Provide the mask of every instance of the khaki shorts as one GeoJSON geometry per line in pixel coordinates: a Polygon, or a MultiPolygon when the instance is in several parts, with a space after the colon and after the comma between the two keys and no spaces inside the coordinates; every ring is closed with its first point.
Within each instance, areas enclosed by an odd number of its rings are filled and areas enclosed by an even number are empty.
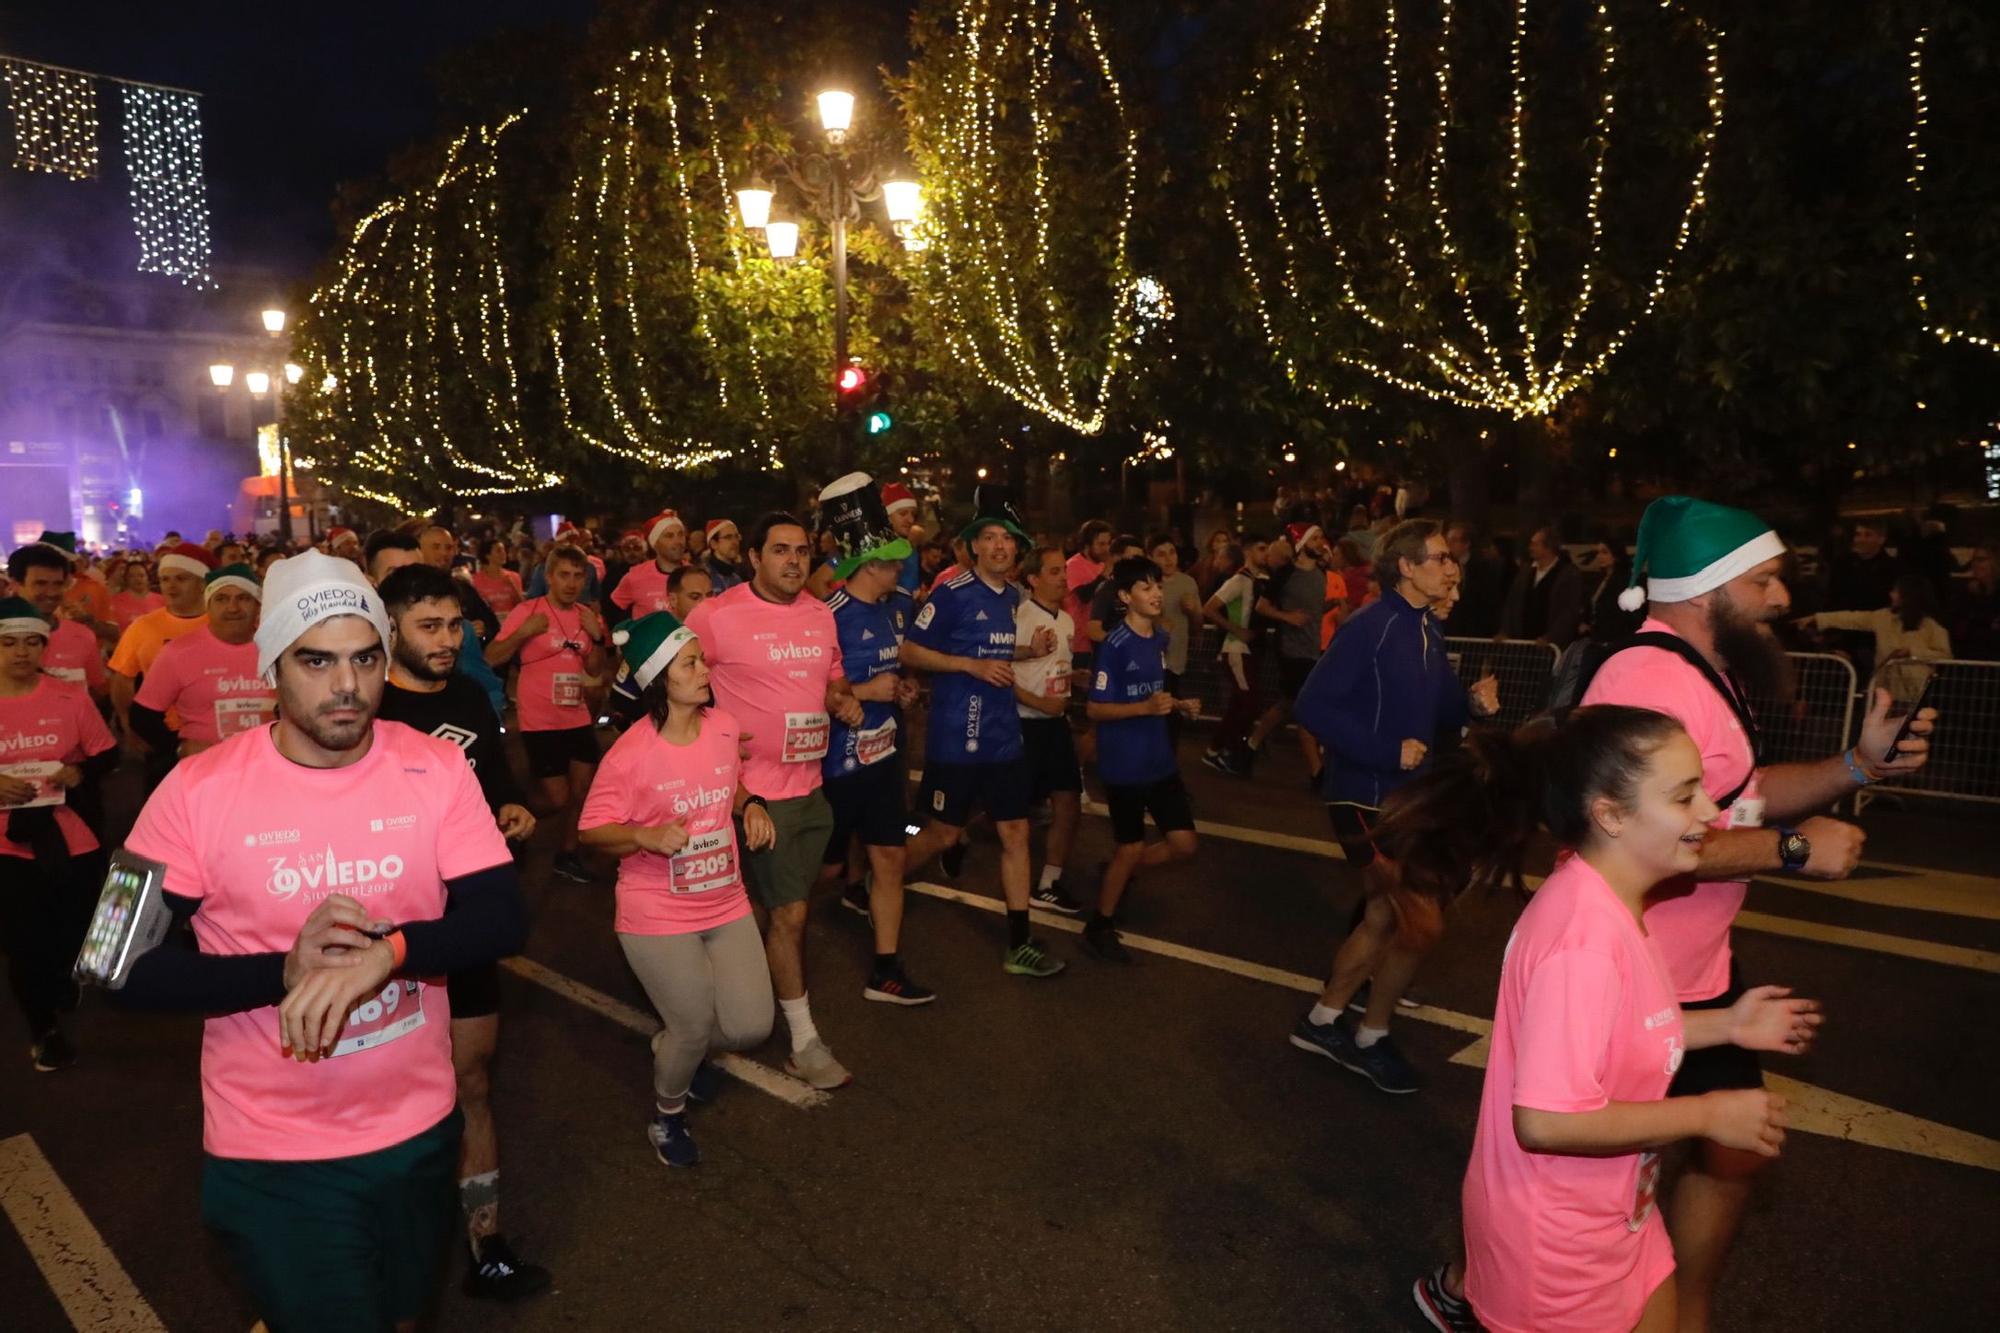
{"type": "Polygon", "coordinates": [[[768,812],[776,828],[776,846],[767,850],[745,852],[744,877],[754,901],[767,910],[806,900],[819,873],[823,855],[835,821],[832,810],[822,791],[816,790],[804,796],[767,802],[768,812]]]}

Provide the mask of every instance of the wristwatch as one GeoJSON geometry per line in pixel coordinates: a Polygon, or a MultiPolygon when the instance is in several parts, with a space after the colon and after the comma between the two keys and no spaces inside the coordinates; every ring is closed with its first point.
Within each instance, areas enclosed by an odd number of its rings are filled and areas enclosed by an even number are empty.
{"type": "Polygon", "coordinates": [[[1795,829],[1783,826],[1775,826],[1778,837],[1778,848],[1783,871],[1794,872],[1802,870],[1810,858],[1811,848],[1809,840],[1795,829]]]}
{"type": "Polygon", "coordinates": [[[752,794],[746,798],[742,810],[737,812],[739,817],[747,812],[752,805],[765,808],[768,815],[769,808],[768,803],[762,795],[752,794]]]}

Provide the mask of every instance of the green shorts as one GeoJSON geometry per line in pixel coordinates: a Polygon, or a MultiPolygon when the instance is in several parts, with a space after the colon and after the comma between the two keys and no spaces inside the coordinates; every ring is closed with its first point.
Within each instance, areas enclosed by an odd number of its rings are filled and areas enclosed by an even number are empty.
{"type": "Polygon", "coordinates": [[[275,1333],[350,1333],[379,1330],[423,1316],[432,1306],[456,1219],[455,1182],[462,1122],[457,1110],[412,1139],[372,1153],[319,1161],[275,1161],[205,1157],[202,1185],[202,1219],[226,1244],[265,1324],[275,1333]]]}
{"type": "Polygon", "coordinates": [[[819,873],[823,853],[834,826],[833,811],[821,790],[803,796],[768,802],[768,811],[776,828],[776,844],[772,849],[744,853],[744,877],[754,901],[767,910],[806,900],[819,873]]]}

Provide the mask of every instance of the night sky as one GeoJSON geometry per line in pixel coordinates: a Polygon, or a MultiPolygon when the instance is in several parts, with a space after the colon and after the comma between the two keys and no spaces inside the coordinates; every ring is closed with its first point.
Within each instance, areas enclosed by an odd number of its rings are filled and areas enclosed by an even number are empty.
{"type": "MultiPolygon", "coordinates": [[[[433,69],[440,58],[497,32],[562,24],[580,32],[596,7],[591,0],[377,0],[339,5],[260,4],[206,0],[145,4],[130,0],[28,0],[0,5],[0,53],[112,75],[187,87],[202,94],[206,157],[216,263],[273,266],[293,278],[305,277],[335,239],[329,203],[339,182],[377,176],[393,153],[438,127],[433,69]]],[[[120,153],[116,93],[100,84],[101,150],[111,160],[120,153]]]]}

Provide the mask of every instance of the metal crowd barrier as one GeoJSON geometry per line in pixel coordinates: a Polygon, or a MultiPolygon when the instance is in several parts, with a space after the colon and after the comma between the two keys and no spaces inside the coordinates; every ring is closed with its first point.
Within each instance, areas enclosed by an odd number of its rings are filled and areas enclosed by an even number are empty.
{"type": "Polygon", "coordinates": [[[1469,687],[1490,672],[1497,678],[1501,707],[1491,720],[1492,724],[1510,728],[1518,726],[1547,707],[1549,689],[1561,651],[1552,644],[1528,640],[1446,637],[1445,642],[1448,654],[1461,681],[1469,687]]]}
{"type": "Polygon", "coordinates": [[[1762,735],[1764,763],[1781,763],[1822,759],[1845,750],[1853,734],[1857,677],[1852,663],[1841,655],[1820,653],[1789,653],[1796,675],[1796,693],[1789,705],[1751,695],[1749,701],[1762,735]]]}
{"type": "Polygon", "coordinates": [[[1862,805],[1879,792],[2000,804],[2000,662],[1948,660],[1933,663],[1938,672],[1933,702],[1939,713],[1939,729],[1932,735],[1930,759],[1922,769],[1906,777],[1888,780],[1862,793],[1862,805]]]}

